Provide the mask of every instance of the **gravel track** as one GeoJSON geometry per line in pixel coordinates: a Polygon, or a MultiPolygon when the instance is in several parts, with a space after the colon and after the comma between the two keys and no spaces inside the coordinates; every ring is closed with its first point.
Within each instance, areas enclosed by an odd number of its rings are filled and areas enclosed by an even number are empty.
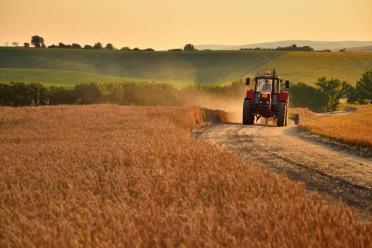
{"type": "Polygon", "coordinates": [[[277,173],[284,174],[288,176],[292,180],[304,182],[306,186],[309,190],[313,190],[328,194],[345,202],[349,205],[369,215],[372,213],[372,158],[367,158],[359,157],[338,149],[334,146],[329,146],[321,142],[317,142],[316,138],[312,139],[305,138],[299,132],[297,126],[292,125],[282,128],[257,124],[253,126],[244,126],[240,124],[228,123],[223,123],[204,126],[194,130],[193,134],[195,138],[202,139],[220,146],[240,156],[244,159],[255,161],[260,165],[277,173]]]}

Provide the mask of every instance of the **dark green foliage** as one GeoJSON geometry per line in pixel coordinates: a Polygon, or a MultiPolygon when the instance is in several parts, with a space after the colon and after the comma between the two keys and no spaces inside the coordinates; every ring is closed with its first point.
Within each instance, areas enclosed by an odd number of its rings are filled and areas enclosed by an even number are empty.
{"type": "Polygon", "coordinates": [[[184,50],[187,51],[195,51],[196,50],[194,46],[195,45],[190,44],[186,44],[184,47],[184,50]]]}
{"type": "Polygon", "coordinates": [[[3,106],[8,106],[12,105],[11,103],[11,99],[13,96],[12,92],[12,88],[11,85],[4,84],[0,84],[0,105],[3,106]]]}
{"type": "Polygon", "coordinates": [[[349,98],[354,94],[353,87],[349,84],[345,82],[342,82],[336,79],[327,80],[324,76],[317,81],[316,86],[315,87],[302,83],[294,84],[289,90],[291,99],[290,103],[292,107],[307,107],[314,111],[323,112],[336,111],[339,101],[343,96],[349,98]]]}
{"type": "Polygon", "coordinates": [[[106,43],[105,50],[115,50],[114,46],[112,45],[114,44],[109,43],[107,45],[106,43]]]}
{"type": "Polygon", "coordinates": [[[41,36],[35,35],[31,37],[31,44],[36,48],[43,48],[45,47],[44,40],[41,36]]]}
{"type": "Polygon", "coordinates": [[[93,49],[95,49],[99,50],[103,49],[102,43],[98,42],[94,44],[93,49]]]}
{"type": "Polygon", "coordinates": [[[43,85],[31,83],[32,84],[18,83],[11,83],[10,85],[0,84],[0,104],[7,106],[31,106],[44,105],[48,103],[48,91],[43,85]]]}
{"type": "Polygon", "coordinates": [[[77,99],[77,103],[86,104],[88,104],[99,103],[101,99],[102,95],[100,90],[99,89],[97,84],[93,83],[89,84],[82,84],[76,85],[74,89],[73,90],[74,94],[73,94],[77,99]]]}
{"type": "Polygon", "coordinates": [[[342,96],[343,90],[341,81],[334,79],[328,80],[324,77],[323,77],[321,78],[320,78],[316,84],[316,85],[322,96],[325,99],[326,103],[325,107],[325,111],[332,111],[336,110],[339,103],[339,101],[342,96]]]}
{"type": "Polygon", "coordinates": [[[299,83],[294,85],[289,88],[290,98],[290,106],[293,107],[306,107],[314,111],[321,112],[325,110],[325,107],[327,103],[324,95],[316,88],[306,84],[302,83],[299,83]]]}
{"type": "MultiPolygon", "coordinates": [[[[314,51],[314,49],[312,47],[308,46],[304,46],[300,47],[295,44],[292,45],[287,47],[278,47],[274,49],[275,48],[262,48],[258,47],[254,48],[242,48],[239,50],[257,50],[274,51],[272,50],[279,51],[314,51]]],[[[325,51],[329,51],[330,53],[330,50],[323,50],[325,51]]]]}
{"type": "Polygon", "coordinates": [[[372,70],[369,70],[365,72],[357,83],[355,89],[356,93],[356,101],[362,104],[368,103],[372,103],[372,70]]]}
{"type": "Polygon", "coordinates": [[[80,44],[74,43],[72,43],[71,46],[71,48],[76,49],[81,49],[82,48],[80,44]]]}
{"type": "Polygon", "coordinates": [[[62,87],[54,87],[54,86],[49,89],[49,95],[48,93],[49,99],[49,104],[53,105],[66,104],[73,104],[77,103],[77,99],[78,99],[74,91],[72,90],[68,90],[62,87]]]}
{"type": "Polygon", "coordinates": [[[293,46],[285,47],[279,47],[274,50],[283,51],[313,51],[314,49],[309,46],[298,47],[296,44],[291,45],[293,46]]]}

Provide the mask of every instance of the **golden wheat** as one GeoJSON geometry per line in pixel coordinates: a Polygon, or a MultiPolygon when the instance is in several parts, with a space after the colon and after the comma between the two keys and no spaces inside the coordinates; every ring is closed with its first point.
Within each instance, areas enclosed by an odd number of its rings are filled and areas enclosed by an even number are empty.
{"type": "Polygon", "coordinates": [[[356,106],[357,110],[355,112],[347,113],[339,115],[329,116],[318,118],[312,118],[306,119],[300,124],[300,128],[307,131],[344,142],[351,144],[372,147],[372,105],[356,106]]]}
{"type": "Polygon", "coordinates": [[[341,204],[336,204],[315,193],[308,193],[302,184],[296,184],[284,177],[271,173],[214,146],[191,138],[190,127],[201,121],[202,115],[199,109],[185,108],[147,108],[110,105],[31,107],[19,108],[0,108],[0,247],[84,247],[185,246],[190,247],[215,246],[334,247],[368,247],[372,241],[372,226],[359,223],[358,213],[341,204]]]}

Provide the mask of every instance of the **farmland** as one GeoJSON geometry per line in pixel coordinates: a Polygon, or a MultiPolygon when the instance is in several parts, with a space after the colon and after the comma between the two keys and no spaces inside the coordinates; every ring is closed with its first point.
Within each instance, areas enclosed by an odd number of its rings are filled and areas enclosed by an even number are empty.
{"type": "Polygon", "coordinates": [[[242,160],[238,157],[213,145],[191,138],[190,129],[202,119],[199,108],[129,107],[113,105],[91,105],[86,106],[29,107],[19,108],[0,107],[0,246],[73,247],[134,246],[265,246],[269,245],[277,247],[290,246],[340,246],[367,247],[372,241],[372,229],[370,224],[360,222],[357,212],[324,196],[306,191],[304,185],[292,182],[285,177],[270,172],[247,160],[242,160]]]}
{"type": "Polygon", "coordinates": [[[70,88],[77,84],[94,82],[107,83],[135,83],[139,82],[139,80],[108,75],[102,74],[84,72],[63,70],[34,69],[10,68],[0,68],[0,77],[3,82],[35,82],[40,83],[46,86],[61,86],[66,88],[70,88]]]}
{"type": "Polygon", "coordinates": [[[363,146],[372,147],[372,105],[359,105],[361,106],[356,106],[357,110],[355,112],[332,116],[333,115],[317,118],[310,118],[305,120],[301,123],[300,128],[309,132],[341,141],[349,144],[363,146]]]}
{"type": "Polygon", "coordinates": [[[312,84],[320,77],[337,78],[354,84],[365,70],[372,68],[372,52],[290,52],[268,51],[204,51],[182,52],[149,52],[145,51],[135,52],[103,51],[79,49],[48,49],[0,48],[0,82],[21,81],[29,81],[50,84],[64,85],[68,87],[74,84],[83,82],[88,83],[93,82],[125,82],[129,80],[156,81],[180,86],[189,85],[193,83],[202,83],[225,84],[243,77],[248,74],[252,75],[256,73],[276,68],[280,75],[295,82],[299,81],[312,84]]]}
{"type": "Polygon", "coordinates": [[[270,61],[257,69],[257,71],[265,71],[274,68],[278,71],[283,78],[288,78],[294,82],[314,83],[319,78],[323,76],[339,79],[354,84],[360,77],[365,70],[372,68],[372,53],[368,52],[309,52],[288,52],[270,61]]]}

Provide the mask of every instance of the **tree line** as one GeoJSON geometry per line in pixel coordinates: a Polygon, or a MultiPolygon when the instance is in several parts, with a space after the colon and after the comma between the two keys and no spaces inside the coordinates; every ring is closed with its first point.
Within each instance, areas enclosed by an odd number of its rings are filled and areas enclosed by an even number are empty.
{"type": "Polygon", "coordinates": [[[291,94],[291,105],[295,107],[307,107],[314,111],[321,112],[327,112],[336,110],[339,104],[341,98],[347,99],[347,103],[358,104],[363,104],[372,103],[372,70],[367,70],[357,82],[355,86],[353,86],[346,82],[335,79],[330,79],[328,80],[324,77],[320,78],[315,84],[315,86],[308,85],[303,83],[299,83],[292,86],[289,90],[291,94]]]}
{"type": "MultiPolygon", "coordinates": [[[[44,38],[38,35],[35,35],[31,37],[31,43],[25,42],[23,46],[26,48],[30,48],[32,46],[36,48],[60,48],[81,49],[85,49],[104,50],[108,50],[112,51],[116,50],[123,51],[143,51],[152,52],[156,50],[152,48],[141,49],[137,47],[136,47],[132,49],[126,46],[119,49],[116,48],[112,43],[108,43],[105,45],[100,42],[97,42],[93,45],[85,44],[87,45],[81,45],[77,43],[67,44],[62,43],[64,42],[59,42],[58,44],[54,44],[47,46],[45,42],[44,38]]],[[[197,49],[191,44],[186,44],[183,49],[171,49],[167,51],[196,51],[197,49]]],[[[18,46],[19,42],[13,42],[14,46],[18,46]]]]}
{"type": "MultiPolygon", "coordinates": [[[[314,49],[312,47],[308,46],[297,46],[297,44],[293,44],[293,45],[286,47],[268,48],[259,48],[261,47],[253,48],[242,48],[239,50],[255,50],[272,51],[314,51],[314,49]]],[[[329,51],[330,53],[330,50],[326,50],[324,51],[329,51]]]]}

